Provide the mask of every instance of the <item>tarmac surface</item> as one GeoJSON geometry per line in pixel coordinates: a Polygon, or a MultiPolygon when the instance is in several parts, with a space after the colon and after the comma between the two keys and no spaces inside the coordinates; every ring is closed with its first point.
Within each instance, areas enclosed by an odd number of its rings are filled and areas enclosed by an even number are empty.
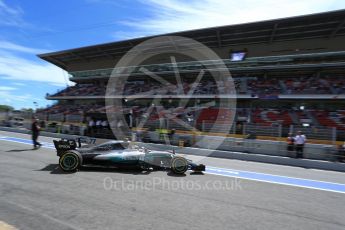
{"type": "MultiPolygon", "coordinates": [[[[232,177],[208,174],[201,175],[187,172],[185,176],[176,176],[164,171],[143,172],[135,170],[122,170],[98,168],[85,168],[73,174],[66,174],[58,169],[58,159],[54,150],[47,148],[32,150],[32,145],[2,140],[0,138],[0,221],[19,229],[31,230],[48,229],[103,229],[227,229],[345,229],[345,193],[340,193],[248,180],[232,177]]],[[[187,157],[202,162],[208,166],[225,168],[231,170],[240,170],[306,179],[345,184],[345,177],[343,173],[225,159],[209,158],[202,158],[195,156],[187,157]]],[[[15,137],[29,140],[30,136],[23,134],[0,132],[0,136],[15,137]]],[[[40,137],[40,141],[52,143],[52,138],[40,137]]]]}

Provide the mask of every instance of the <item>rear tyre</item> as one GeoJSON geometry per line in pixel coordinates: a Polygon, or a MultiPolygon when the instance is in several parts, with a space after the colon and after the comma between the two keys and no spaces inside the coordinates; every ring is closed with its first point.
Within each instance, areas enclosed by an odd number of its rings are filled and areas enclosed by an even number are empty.
{"type": "Polygon", "coordinates": [[[188,162],[185,158],[181,157],[174,157],[171,162],[171,169],[173,173],[178,174],[184,174],[188,169],[188,162]]]}
{"type": "Polygon", "coordinates": [[[78,152],[74,151],[68,151],[60,157],[59,162],[59,166],[64,172],[68,172],[71,173],[75,172],[80,168],[82,161],[81,155],[78,152]]]}

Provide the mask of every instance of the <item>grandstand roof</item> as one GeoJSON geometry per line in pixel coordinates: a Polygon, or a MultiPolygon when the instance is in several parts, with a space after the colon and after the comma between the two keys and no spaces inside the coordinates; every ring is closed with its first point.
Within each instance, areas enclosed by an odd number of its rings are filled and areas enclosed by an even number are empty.
{"type": "MultiPolygon", "coordinates": [[[[345,35],[345,10],[334,11],[300,16],[256,22],[225,26],[200,29],[166,34],[165,35],[183,36],[194,39],[206,45],[211,48],[218,48],[248,44],[255,44],[270,43],[282,41],[316,38],[331,38],[345,35]]],[[[87,62],[92,60],[101,58],[114,59],[119,58],[136,45],[155,36],[152,36],[90,46],[43,54],[37,56],[66,70],[70,63],[83,62],[87,62]]]]}

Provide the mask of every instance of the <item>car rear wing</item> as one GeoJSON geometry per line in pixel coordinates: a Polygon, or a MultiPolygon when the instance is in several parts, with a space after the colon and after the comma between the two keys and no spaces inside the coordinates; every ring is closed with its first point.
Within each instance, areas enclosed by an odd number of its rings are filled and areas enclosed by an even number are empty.
{"type": "Polygon", "coordinates": [[[57,153],[58,156],[60,156],[65,152],[69,150],[74,150],[78,147],[79,148],[81,147],[82,143],[89,144],[95,144],[96,140],[96,138],[82,137],[78,137],[74,139],[62,138],[59,140],[53,140],[57,153]]]}

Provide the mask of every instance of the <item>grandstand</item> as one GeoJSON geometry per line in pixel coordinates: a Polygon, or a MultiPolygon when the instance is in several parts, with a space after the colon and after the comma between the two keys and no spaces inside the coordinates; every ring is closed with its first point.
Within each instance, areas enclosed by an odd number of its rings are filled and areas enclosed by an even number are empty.
{"type": "MultiPolygon", "coordinates": [[[[345,141],[345,42],[345,10],[334,11],[302,16],[211,28],[167,34],[171,36],[179,36],[193,39],[212,49],[223,61],[231,73],[237,93],[237,107],[235,115],[233,108],[224,107],[216,98],[224,93],[215,79],[206,74],[196,86],[195,80],[200,70],[207,68],[213,60],[200,60],[196,61],[184,56],[177,57],[177,67],[182,79],[182,90],[173,79],[175,67],[171,63],[168,55],[157,54],[139,66],[122,67],[128,69],[131,73],[118,97],[123,101],[124,108],[113,108],[115,112],[126,113],[129,126],[135,127],[145,118],[144,128],[148,130],[159,130],[163,129],[187,132],[215,132],[226,135],[241,136],[254,132],[259,138],[268,139],[286,136],[289,131],[303,130],[311,139],[320,140],[345,141]],[[151,72],[159,75],[170,82],[173,86],[165,87],[139,70],[144,66],[151,72]],[[181,108],[177,102],[181,93],[185,94],[194,87],[194,98],[181,108]],[[153,99],[147,96],[161,95],[162,101],[150,115],[146,111],[153,99]],[[235,125],[229,130],[223,127],[229,126],[230,116],[235,116],[235,125]],[[192,128],[189,129],[179,123],[177,119],[186,123],[192,128]],[[132,95],[138,95],[135,100],[126,100],[132,95]]],[[[106,86],[116,64],[124,54],[137,45],[156,36],[152,36],[67,50],[39,55],[39,57],[64,69],[71,75],[70,80],[77,83],[55,94],[47,94],[46,99],[58,101],[55,105],[38,111],[38,115],[51,122],[62,122],[79,126],[82,122],[86,127],[91,118],[97,120],[106,120],[106,106],[105,102],[106,86]]],[[[101,136],[111,137],[111,132],[102,129],[101,136]]]]}

